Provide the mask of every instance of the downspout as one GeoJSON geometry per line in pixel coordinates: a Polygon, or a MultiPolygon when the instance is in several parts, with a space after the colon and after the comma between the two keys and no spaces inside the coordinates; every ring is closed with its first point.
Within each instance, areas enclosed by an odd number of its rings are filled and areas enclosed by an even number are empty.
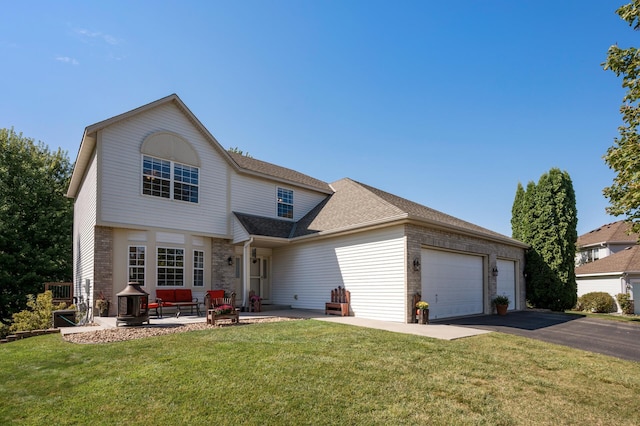
{"type": "Polygon", "coordinates": [[[249,270],[250,266],[249,262],[251,255],[250,251],[251,247],[250,247],[254,240],[251,236],[250,239],[244,244],[243,249],[243,284],[242,307],[244,308],[248,306],[248,298],[250,283],[249,270]]]}

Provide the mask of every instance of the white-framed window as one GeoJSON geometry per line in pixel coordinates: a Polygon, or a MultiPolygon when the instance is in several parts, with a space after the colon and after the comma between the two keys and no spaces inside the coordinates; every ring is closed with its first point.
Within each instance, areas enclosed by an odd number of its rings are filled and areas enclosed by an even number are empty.
{"type": "Polygon", "coordinates": [[[180,248],[169,248],[157,247],[157,286],[184,286],[184,249],[180,248]]]}
{"type": "Polygon", "coordinates": [[[204,287],[204,251],[198,250],[193,250],[193,287],[204,287]]]}
{"type": "Polygon", "coordinates": [[[277,187],[277,216],[282,218],[293,219],[293,190],[277,187]]]}
{"type": "Polygon", "coordinates": [[[145,285],[145,258],[146,246],[129,246],[128,251],[128,282],[136,282],[141,285],[145,285]]]}
{"type": "Polygon", "coordinates": [[[142,176],[142,191],[144,195],[148,195],[177,200],[198,203],[199,197],[199,168],[153,157],[147,155],[143,155],[142,176]]]}

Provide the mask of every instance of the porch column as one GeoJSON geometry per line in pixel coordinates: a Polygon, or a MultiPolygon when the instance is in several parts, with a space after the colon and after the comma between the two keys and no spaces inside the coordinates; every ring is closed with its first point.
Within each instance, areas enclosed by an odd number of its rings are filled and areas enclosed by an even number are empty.
{"type": "Polygon", "coordinates": [[[250,269],[251,249],[251,245],[253,241],[253,236],[243,245],[243,255],[242,259],[243,263],[242,286],[243,290],[242,299],[242,305],[245,309],[248,305],[248,296],[250,289],[250,269]]]}

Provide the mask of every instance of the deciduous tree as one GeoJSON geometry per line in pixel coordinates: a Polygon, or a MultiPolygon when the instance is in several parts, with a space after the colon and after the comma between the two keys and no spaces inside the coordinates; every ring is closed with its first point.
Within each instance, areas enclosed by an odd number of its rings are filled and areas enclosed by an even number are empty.
{"type": "MultiPolygon", "coordinates": [[[[621,48],[616,44],[609,48],[606,61],[602,64],[605,70],[612,70],[618,77],[622,76],[622,86],[626,90],[620,110],[624,124],[619,127],[619,136],[614,139],[614,145],[608,149],[604,159],[608,166],[616,173],[612,185],[603,190],[604,195],[609,199],[610,205],[607,209],[608,213],[616,216],[625,215],[627,219],[633,223],[632,230],[640,233],[640,139],[638,133],[638,127],[640,123],[640,107],[638,102],[640,98],[640,52],[636,47],[621,48]]],[[[616,13],[635,30],[640,29],[640,0],[636,0],[619,8],[616,13]]]]}
{"type": "Polygon", "coordinates": [[[52,152],[41,142],[36,143],[11,129],[0,129],[0,321],[7,324],[13,314],[25,308],[28,294],[35,294],[44,292],[44,283],[50,281],[70,281],[72,276],[72,203],[65,195],[72,168],[66,154],[60,150],[52,152]]]}

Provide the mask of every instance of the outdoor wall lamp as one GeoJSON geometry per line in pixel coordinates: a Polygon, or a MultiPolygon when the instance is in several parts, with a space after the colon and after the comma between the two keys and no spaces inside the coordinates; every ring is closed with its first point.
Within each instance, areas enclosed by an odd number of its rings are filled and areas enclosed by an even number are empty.
{"type": "Polygon", "coordinates": [[[414,271],[419,271],[421,266],[421,264],[420,259],[416,257],[413,261],[413,267],[414,271]]]}
{"type": "Polygon", "coordinates": [[[233,265],[233,259],[230,255],[227,260],[229,266],[233,265]]]}
{"type": "Polygon", "coordinates": [[[494,266],[492,269],[492,274],[495,278],[496,277],[498,276],[498,272],[499,272],[497,267],[494,266]]]}

